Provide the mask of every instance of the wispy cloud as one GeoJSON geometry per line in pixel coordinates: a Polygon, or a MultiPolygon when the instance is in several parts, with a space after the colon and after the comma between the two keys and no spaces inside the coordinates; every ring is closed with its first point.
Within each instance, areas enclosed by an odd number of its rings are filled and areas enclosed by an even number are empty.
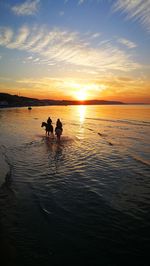
{"type": "MultiPolygon", "coordinates": [[[[84,2],[88,0],[76,0],[77,4],[80,5],[84,3],[84,2]]],[[[64,2],[65,4],[71,0],[64,0],[64,2]]]]}
{"type": "Polygon", "coordinates": [[[28,1],[23,2],[25,3],[19,4],[16,5],[11,8],[14,13],[18,15],[31,15],[35,14],[38,10],[38,5],[40,1],[41,0],[26,0],[28,1]]]}
{"type": "Polygon", "coordinates": [[[78,3],[79,5],[83,4],[85,0],[79,0],[78,3]]]}
{"type": "Polygon", "coordinates": [[[150,33],[150,0],[117,0],[113,7],[114,11],[120,11],[120,10],[127,15],[127,19],[131,19],[140,21],[140,22],[150,33]]]}
{"type": "Polygon", "coordinates": [[[124,38],[120,38],[119,40],[118,38],[118,42],[124,45],[128,48],[131,49],[137,47],[137,45],[133,42],[129,40],[124,38]]]}
{"type": "Polygon", "coordinates": [[[91,35],[91,38],[97,38],[102,34],[98,33],[95,33],[91,35]]]}
{"type": "Polygon", "coordinates": [[[12,42],[8,43],[7,46],[9,48],[13,48],[11,49],[16,48],[14,49],[18,48],[21,48],[21,45],[22,47],[27,38],[30,33],[29,28],[26,26],[24,26],[20,28],[17,35],[12,42]]]}
{"type": "Polygon", "coordinates": [[[28,60],[32,60],[34,58],[32,56],[28,56],[27,59],[28,60]]]}
{"type": "Polygon", "coordinates": [[[40,59],[41,58],[36,58],[32,61],[34,62],[38,62],[40,59]]]}
{"type": "Polygon", "coordinates": [[[10,43],[13,36],[13,32],[10,28],[6,27],[0,27],[0,45],[5,46],[9,43],[10,43]]]}
{"type": "Polygon", "coordinates": [[[16,49],[26,51],[31,53],[37,57],[35,58],[47,59],[47,63],[54,62],[61,64],[62,63],[66,65],[67,64],[78,67],[86,68],[91,71],[102,72],[110,70],[130,71],[139,67],[139,64],[135,62],[132,58],[132,54],[128,53],[123,50],[119,49],[111,44],[104,45],[97,48],[93,48],[92,45],[85,40],[76,32],[64,31],[58,28],[55,28],[50,31],[44,28],[40,28],[36,27],[30,28],[26,26],[22,26],[16,34],[13,30],[9,28],[0,28],[0,45],[1,45],[10,49],[16,49]]]}
{"type": "Polygon", "coordinates": [[[64,11],[60,11],[59,14],[59,16],[64,16],[65,12],[64,11]]]}

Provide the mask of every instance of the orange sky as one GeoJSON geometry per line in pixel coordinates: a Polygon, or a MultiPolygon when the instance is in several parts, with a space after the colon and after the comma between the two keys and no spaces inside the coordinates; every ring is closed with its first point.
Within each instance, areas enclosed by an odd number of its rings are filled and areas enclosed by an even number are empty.
{"type": "Polygon", "coordinates": [[[150,38],[149,1],[141,0],[136,2],[128,1],[128,6],[124,0],[107,1],[87,0],[64,0],[60,1],[22,0],[15,4],[13,1],[8,0],[8,5],[4,4],[4,0],[0,5],[1,11],[0,34],[0,92],[15,94],[42,99],[56,99],[85,100],[96,99],[113,100],[136,103],[137,102],[150,103],[150,58],[149,54],[150,38]]]}
{"type": "Polygon", "coordinates": [[[16,82],[8,81],[1,84],[1,91],[6,92],[12,94],[17,94],[21,96],[31,97],[41,99],[57,99],[64,100],[62,99],[71,100],[86,100],[97,99],[114,100],[121,101],[129,103],[131,102],[135,103],[137,102],[150,103],[150,98],[148,97],[150,90],[150,80],[141,81],[140,79],[128,79],[124,77],[103,77],[102,79],[86,80],[86,82],[82,79],[74,79],[61,78],[53,79],[49,78],[31,79],[21,79],[16,82]]]}

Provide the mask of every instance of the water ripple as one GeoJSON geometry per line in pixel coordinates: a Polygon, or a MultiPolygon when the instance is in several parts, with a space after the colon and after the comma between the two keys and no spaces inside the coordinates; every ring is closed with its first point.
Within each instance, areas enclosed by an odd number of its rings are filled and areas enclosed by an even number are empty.
{"type": "Polygon", "coordinates": [[[9,146],[4,135],[4,147],[0,146],[10,167],[10,172],[0,190],[0,210],[3,228],[9,243],[13,243],[21,259],[17,265],[22,265],[21,260],[25,261],[25,265],[61,265],[61,261],[67,261],[68,256],[78,258],[83,266],[85,258],[89,265],[94,265],[94,260],[99,261],[99,257],[103,258],[105,265],[122,265],[111,261],[115,258],[122,258],[131,257],[137,260],[145,254],[145,250],[149,250],[149,227],[150,189],[148,147],[149,140],[147,132],[149,122],[132,120],[127,121],[122,118],[116,120],[102,118],[86,117],[81,121],[64,117],[64,122],[66,126],[60,144],[54,139],[37,133],[39,129],[39,121],[45,117],[45,110],[43,114],[36,114],[38,120],[33,120],[36,124],[34,129],[32,119],[32,127],[26,131],[22,128],[18,134],[14,129],[14,125],[10,125],[13,130],[13,137],[18,139],[9,146]]]}

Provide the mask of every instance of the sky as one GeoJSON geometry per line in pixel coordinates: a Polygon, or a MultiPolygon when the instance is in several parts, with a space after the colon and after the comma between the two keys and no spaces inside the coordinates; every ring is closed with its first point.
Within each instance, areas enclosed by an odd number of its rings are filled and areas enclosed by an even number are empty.
{"type": "Polygon", "coordinates": [[[18,0],[0,0],[0,92],[2,92],[41,99],[88,100],[92,99],[103,100],[116,100],[128,103],[150,103],[150,0],[18,0]]]}

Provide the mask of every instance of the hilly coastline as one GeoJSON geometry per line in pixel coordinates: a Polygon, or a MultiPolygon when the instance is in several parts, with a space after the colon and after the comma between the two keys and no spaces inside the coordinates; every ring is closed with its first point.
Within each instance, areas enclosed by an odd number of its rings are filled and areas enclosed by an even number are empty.
{"type": "Polygon", "coordinates": [[[95,100],[87,100],[83,101],[69,100],[54,100],[44,99],[42,100],[34,98],[25,97],[23,96],[13,95],[5,93],[0,93],[0,107],[16,107],[35,106],[40,106],[59,105],[89,105],[114,104],[124,104],[123,102],[117,101],[95,100]]]}

